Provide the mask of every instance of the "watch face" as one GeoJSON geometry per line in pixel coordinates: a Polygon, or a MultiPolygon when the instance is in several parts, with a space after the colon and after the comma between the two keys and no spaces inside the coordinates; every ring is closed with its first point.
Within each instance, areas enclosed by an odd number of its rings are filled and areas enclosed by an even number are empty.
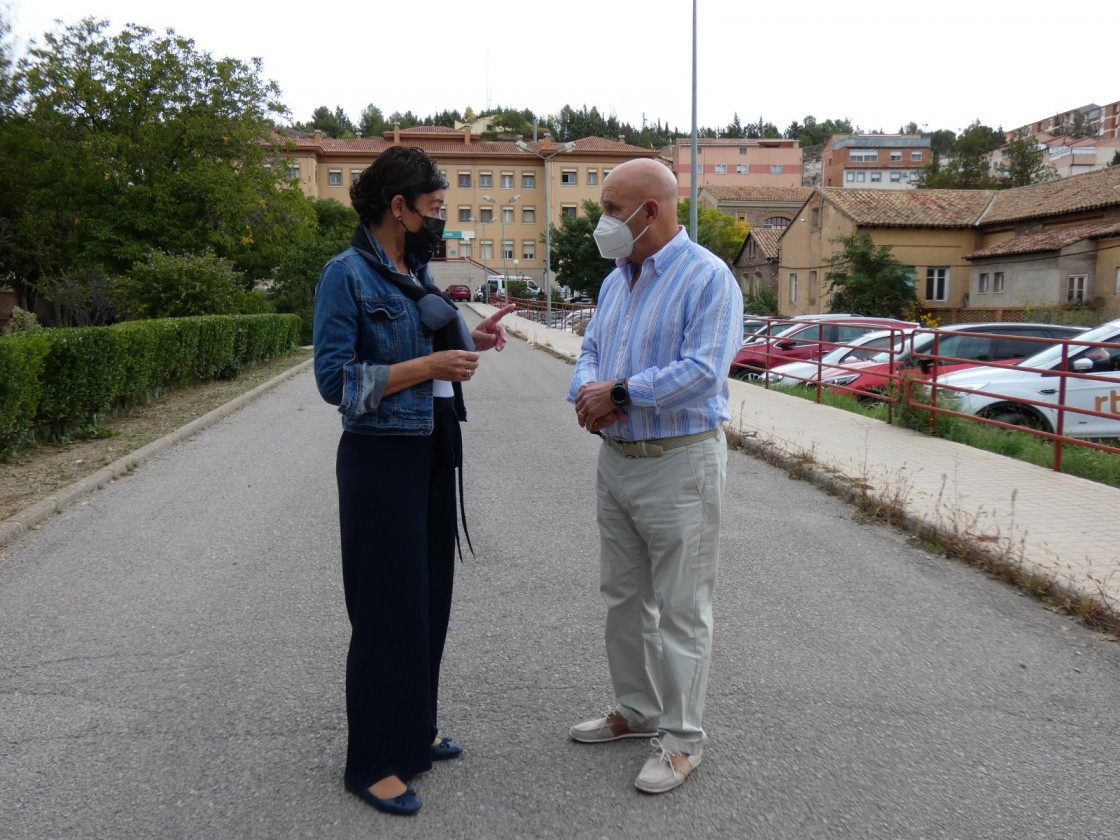
{"type": "Polygon", "coordinates": [[[613,403],[619,406],[627,405],[629,396],[625,386],[617,383],[611,390],[610,395],[613,403]]]}

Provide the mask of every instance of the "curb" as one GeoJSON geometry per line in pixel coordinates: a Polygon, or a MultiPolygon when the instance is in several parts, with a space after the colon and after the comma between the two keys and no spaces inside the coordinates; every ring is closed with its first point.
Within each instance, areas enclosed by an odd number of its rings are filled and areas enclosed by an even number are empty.
{"type": "Polygon", "coordinates": [[[0,522],[0,546],[4,546],[40,524],[115,480],[133,471],[156,456],[227,417],[288,379],[292,378],[312,366],[314,359],[308,359],[174,431],[124,456],[91,474],[75,481],[42,500],[0,522]]]}

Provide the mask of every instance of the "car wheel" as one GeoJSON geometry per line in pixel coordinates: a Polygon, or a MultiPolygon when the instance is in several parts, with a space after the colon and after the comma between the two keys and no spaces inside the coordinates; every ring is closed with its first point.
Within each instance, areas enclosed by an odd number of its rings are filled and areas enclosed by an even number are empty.
{"type": "Polygon", "coordinates": [[[1028,407],[1013,405],[1002,405],[986,410],[978,415],[984,418],[1000,422],[1040,431],[1051,431],[1046,420],[1028,407]]]}
{"type": "Polygon", "coordinates": [[[870,388],[865,391],[861,391],[856,394],[856,400],[861,406],[868,407],[883,404],[887,399],[887,390],[884,388],[870,388]]]}
{"type": "Polygon", "coordinates": [[[732,375],[734,379],[745,382],[757,382],[762,380],[763,372],[752,368],[737,368],[732,375]]]}

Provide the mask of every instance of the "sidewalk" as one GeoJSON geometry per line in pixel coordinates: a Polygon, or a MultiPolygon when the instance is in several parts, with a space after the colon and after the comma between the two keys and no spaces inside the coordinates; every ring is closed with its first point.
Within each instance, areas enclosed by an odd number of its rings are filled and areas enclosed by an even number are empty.
{"type": "MultiPolygon", "coordinates": [[[[1120,490],[895,426],[880,421],[732,380],[730,384],[731,429],[742,434],[746,449],[756,449],[797,469],[797,473],[842,493],[862,495],[881,510],[901,513],[912,531],[933,530],[945,540],[963,540],[993,559],[1009,561],[1029,576],[1051,582],[1072,598],[1091,600],[1120,612],[1120,490]]],[[[502,323],[529,342],[573,360],[578,356],[582,337],[509,316],[502,323]]],[[[484,318],[494,308],[471,304],[484,318]]]]}

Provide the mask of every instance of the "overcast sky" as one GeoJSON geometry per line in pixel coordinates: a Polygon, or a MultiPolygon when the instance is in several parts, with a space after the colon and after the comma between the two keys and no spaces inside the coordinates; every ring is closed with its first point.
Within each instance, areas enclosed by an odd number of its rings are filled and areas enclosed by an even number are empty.
{"type": "MultiPolygon", "coordinates": [[[[287,5],[209,0],[0,0],[7,5],[18,41],[40,39],[57,18],[70,25],[88,14],[109,20],[115,33],[128,21],[194,38],[198,48],[220,56],[263,59],[263,76],[278,83],[294,120],[306,121],[317,106],[341,107],[355,123],[366,104],[378,105],[386,115],[410,110],[421,118],[445,109],[483,113],[488,105],[531,109],[541,115],[586,105],[638,127],[644,117],[688,132],[692,119],[692,0],[563,0],[553,3],[464,0],[371,0],[287,5]]],[[[938,4],[889,0],[698,0],[698,122],[701,127],[725,127],[737,112],[742,123],[763,118],[784,130],[792,120],[849,118],[858,129],[893,131],[912,120],[929,130],[960,130],[975,120],[1009,129],[1083,104],[1120,101],[1115,39],[1120,13],[1118,0],[1082,0],[1070,5],[1040,0],[942,0],[938,4]]]]}

